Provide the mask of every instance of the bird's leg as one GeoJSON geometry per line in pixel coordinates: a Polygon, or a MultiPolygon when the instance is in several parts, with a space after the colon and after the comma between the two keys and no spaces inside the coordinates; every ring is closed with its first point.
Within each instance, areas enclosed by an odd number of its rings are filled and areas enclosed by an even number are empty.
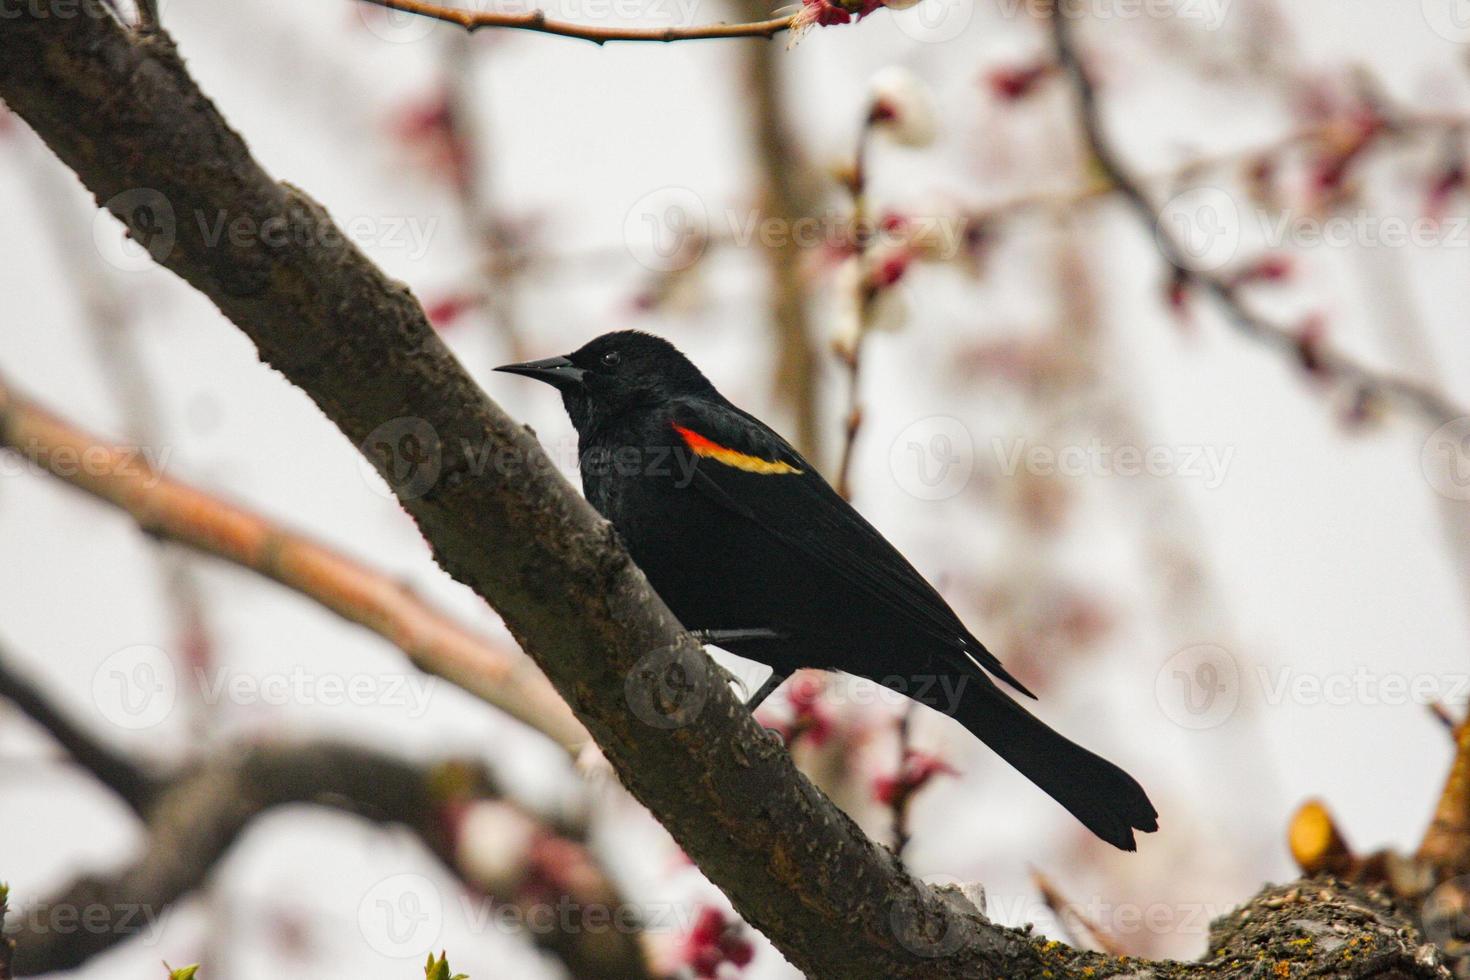
{"type": "Polygon", "coordinates": [[[746,702],[747,709],[753,713],[760,705],[789,675],[779,670],[774,670],[771,674],[756,692],[746,702]]]}
{"type": "Polygon", "coordinates": [[[691,630],[691,635],[703,645],[713,645],[723,647],[737,646],[743,643],[766,641],[777,641],[785,639],[785,635],[777,631],[763,628],[733,629],[691,630]]]}

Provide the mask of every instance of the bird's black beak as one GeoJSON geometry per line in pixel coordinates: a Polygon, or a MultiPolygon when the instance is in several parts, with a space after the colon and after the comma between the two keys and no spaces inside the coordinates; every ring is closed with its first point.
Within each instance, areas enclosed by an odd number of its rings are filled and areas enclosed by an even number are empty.
{"type": "Polygon", "coordinates": [[[559,389],[565,389],[580,385],[585,371],[577,367],[565,356],[556,356],[539,360],[496,367],[496,371],[521,375],[545,382],[559,389]]]}

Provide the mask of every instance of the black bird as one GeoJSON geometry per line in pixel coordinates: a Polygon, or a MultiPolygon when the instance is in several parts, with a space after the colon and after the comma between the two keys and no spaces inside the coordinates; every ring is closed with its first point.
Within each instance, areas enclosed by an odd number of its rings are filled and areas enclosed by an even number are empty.
{"type": "Polygon", "coordinates": [[[792,672],[804,667],[838,670],[873,680],[950,714],[1101,838],[1121,849],[1134,850],[1134,830],[1155,831],[1157,814],[1140,785],[1120,768],[1064,738],[1024,710],[989,675],[1034,698],[970,632],[932,586],[778,434],[724,398],[685,356],[663,339],[631,330],[603,335],[569,355],[498,368],[548,383],[559,390],[579,438],[579,457],[585,497],[616,528],[652,585],[683,624],[702,639],[773,667],[774,673],[749,702],[752,709],[792,672]]]}

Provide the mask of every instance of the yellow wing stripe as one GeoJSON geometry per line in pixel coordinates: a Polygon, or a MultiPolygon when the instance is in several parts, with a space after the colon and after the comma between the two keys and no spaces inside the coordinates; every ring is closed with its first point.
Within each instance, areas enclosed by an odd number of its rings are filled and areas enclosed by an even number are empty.
{"type": "Polygon", "coordinates": [[[743,471],[762,475],[801,474],[801,469],[779,460],[768,460],[723,446],[692,430],[676,424],[674,428],[697,456],[710,459],[743,471]]]}

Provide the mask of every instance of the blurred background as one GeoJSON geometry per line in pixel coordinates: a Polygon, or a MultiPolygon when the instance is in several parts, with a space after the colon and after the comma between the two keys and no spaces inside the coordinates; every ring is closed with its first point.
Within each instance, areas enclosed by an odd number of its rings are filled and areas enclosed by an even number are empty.
{"type": "MultiPolygon", "coordinates": [[[[575,437],[553,393],[490,368],[568,351],[607,329],[643,328],[673,340],[730,398],[787,434],[919,568],[1040,700],[1043,718],[1139,777],[1162,814],[1135,856],[1111,850],[949,720],[842,676],[798,675],[760,713],[834,799],[927,880],[982,885],[992,919],[1138,955],[1194,957],[1210,921],[1266,881],[1295,877],[1285,829],[1299,803],[1324,798],[1355,849],[1411,848],[1421,835],[1454,752],[1442,716],[1459,719],[1470,696],[1470,423],[1453,406],[1470,402],[1470,204],[1466,192],[1470,14],[1459,0],[1388,5],[1340,0],[1089,0],[1072,26],[1116,160],[1159,217],[1132,204],[1088,140],[1042,9],[1024,0],[933,0],[775,39],[604,46],[520,32],[476,32],[349,2],[212,4],[170,0],[161,13],[195,76],[269,171],[318,198],[370,256],[412,289],[464,364],[575,480],[575,437]],[[1160,245],[1182,251],[1197,278],[1171,272],[1160,245]],[[1057,916],[1058,894],[1104,935],[1057,916]]],[[[405,825],[387,802],[295,799],[254,811],[168,903],[128,895],[186,852],[142,822],[21,704],[0,700],[0,876],[11,885],[12,925],[65,935],[55,899],[89,880],[135,920],[73,972],[80,977],[157,978],[160,963],[202,962],[204,977],[413,977],[431,949],[474,978],[612,976],[628,942],[647,954],[644,976],[796,977],[600,764],[411,665],[390,642],[247,570],[148,538],[129,518],[8,454],[0,457],[0,652],[8,691],[32,690],[90,741],[167,780],[264,748],[349,747],[330,766],[391,764],[448,791],[405,825]],[[555,911],[565,903],[606,908],[617,926],[600,932],[555,911]]],[[[17,118],[0,116],[0,377],[75,425],[141,450],[163,473],[274,519],[404,583],[508,657],[521,657],[491,608],[436,568],[413,524],[356,450],[199,295],[148,260],[17,118]]],[[[548,13],[600,26],[760,19],[770,10],[693,0],[566,0],[548,13]]],[[[722,657],[755,684],[763,669],[722,657]]]]}

